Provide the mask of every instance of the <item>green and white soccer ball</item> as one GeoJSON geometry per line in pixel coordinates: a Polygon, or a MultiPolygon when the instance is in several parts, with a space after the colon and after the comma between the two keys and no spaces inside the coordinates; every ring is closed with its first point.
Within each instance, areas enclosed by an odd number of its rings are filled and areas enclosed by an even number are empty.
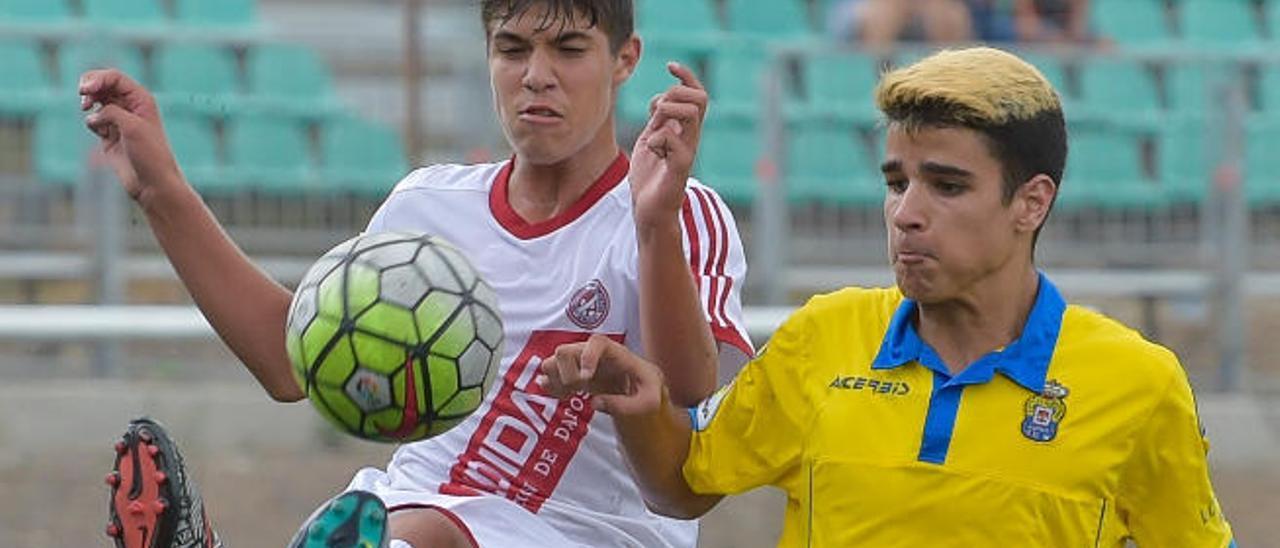
{"type": "Polygon", "coordinates": [[[479,406],[493,381],[502,353],[503,329],[495,294],[458,250],[438,237],[405,233],[376,233],[357,236],[331,249],[310,268],[296,290],[287,320],[286,345],[296,380],[322,416],[345,431],[362,438],[387,442],[406,442],[435,436],[457,425],[479,406]]]}

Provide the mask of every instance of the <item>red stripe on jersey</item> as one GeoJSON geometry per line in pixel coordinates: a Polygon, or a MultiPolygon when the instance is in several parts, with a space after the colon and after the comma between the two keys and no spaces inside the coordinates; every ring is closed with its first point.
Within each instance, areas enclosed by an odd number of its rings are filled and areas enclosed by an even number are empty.
{"type": "Polygon", "coordinates": [[[629,169],[629,161],[625,155],[620,153],[592,185],[568,208],[561,213],[540,222],[530,223],[523,218],[511,207],[509,197],[509,181],[516,162],[514,157],[501,168],[490,190],[489,203],[491,213],[500,225],[510,233],[518,238],[526,240],[547,235],[579,218],[624,179],[629,169]]]}
{"type": "Polygon", "coordinates": [[[719,254],[720,248],[725,243],[721,241],[721,231],[717,230],[716,222],[711,212],[707,197],[701,189],[693,189],[698,200],[704,222],[707,229],[709,242],[707,259],[704,264],[702,275],[710,278],[710,289],[706,305],[706,310],[712,321],[712,326],[723,326],[728,323],[721,316],[717,306],[719,282],[719,274],[712,270],[719,254]]]}
{"type": "MultiPolygon", "coordinates": [[[[562,400],[549,396],[534,381],[542,360],[552,356],[559,345],[586,341],[592,333],[561,331],[534,331],[498,386],[499,390],[459,459],[450,469],[449,480],[440,487],[440,493],[459,495],[487,492],[509,499],[536,514],[558,485],[587,431],[594,412],[589,395],[582,392],[562,400]]],[[[612,339],[623,342],[623,335],[609,335],[612,339]]]]}
{"type": "Polygon", "coordinates": [[[724,284],[717,302],[717,310],[726,325],[731,327],[733,323],[728,316],[725,309],[733,280],[725,272],[728,250],[730,243],[729,236],[720,203],[707,191],[703,190],[707,195],[707,199],[712,205],[720,232],[720,238],[723,243],[715,270],[716,274],[724,280],[724,284]]]}

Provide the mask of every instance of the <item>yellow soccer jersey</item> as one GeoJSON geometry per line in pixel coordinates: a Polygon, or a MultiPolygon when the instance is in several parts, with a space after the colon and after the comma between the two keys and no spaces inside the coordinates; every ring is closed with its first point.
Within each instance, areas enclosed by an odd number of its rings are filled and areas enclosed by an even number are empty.
{"type": "Polygon", "coordinates": [[[1234,545],[1209,481],[1204,440],[1186,375],[1170,352],[1100,314],[1067,304],[1043,274],[1038,295],[1021,337],[1003,349],[984,356],[954,377],[916,332],[912,321],[917,305],[893,289],[848,289],[812,299],[777,331],[761,355],[740,373],[733,383],[690,412],[695,428],[684,473],[694,492],[731,495],[762,485],[777,485],[789,495],[780,546],[829,547],[1012,546],[1121,547],[1129,537],[1144,547],[1220,547],[1234,545]]]}

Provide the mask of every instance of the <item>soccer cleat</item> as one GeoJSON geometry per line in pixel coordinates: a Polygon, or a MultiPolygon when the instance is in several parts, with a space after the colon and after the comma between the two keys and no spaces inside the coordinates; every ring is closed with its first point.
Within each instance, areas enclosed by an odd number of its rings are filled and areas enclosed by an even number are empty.
{"type": "Polygon", "coordinates": [[[387,548],[387,511],[381,500],[372,494],[364,491],[350,491],[333,498],[314,513],[302,526],[289,544],[289,548],[387,548]]]}
{"type": "Polygon", "coordinates": [[[121,439],[115,445],[116,456],[113,471],[107,475],[106,482],[110,489],[110,517],[105,531],[114,541],[116,548],[221,548],[221,544],[209,525],[202,501],[193,480],[189,478],[177,447],[159,423],[147,418],[133,420],[121,439]]]}

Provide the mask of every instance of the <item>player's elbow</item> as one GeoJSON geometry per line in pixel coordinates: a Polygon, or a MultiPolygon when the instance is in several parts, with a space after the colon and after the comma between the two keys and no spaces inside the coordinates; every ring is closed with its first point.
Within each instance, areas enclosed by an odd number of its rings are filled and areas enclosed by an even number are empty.
{"type": "Polygon", "coordinates": [[[675,500],[658,501],[646,499],[646,505],[651,512],[674,519],[689,520],[698,519],[709,511],[717,504],[721,497],[713,496],[697,495],[690,493],[689,495],[675,500]]]}

